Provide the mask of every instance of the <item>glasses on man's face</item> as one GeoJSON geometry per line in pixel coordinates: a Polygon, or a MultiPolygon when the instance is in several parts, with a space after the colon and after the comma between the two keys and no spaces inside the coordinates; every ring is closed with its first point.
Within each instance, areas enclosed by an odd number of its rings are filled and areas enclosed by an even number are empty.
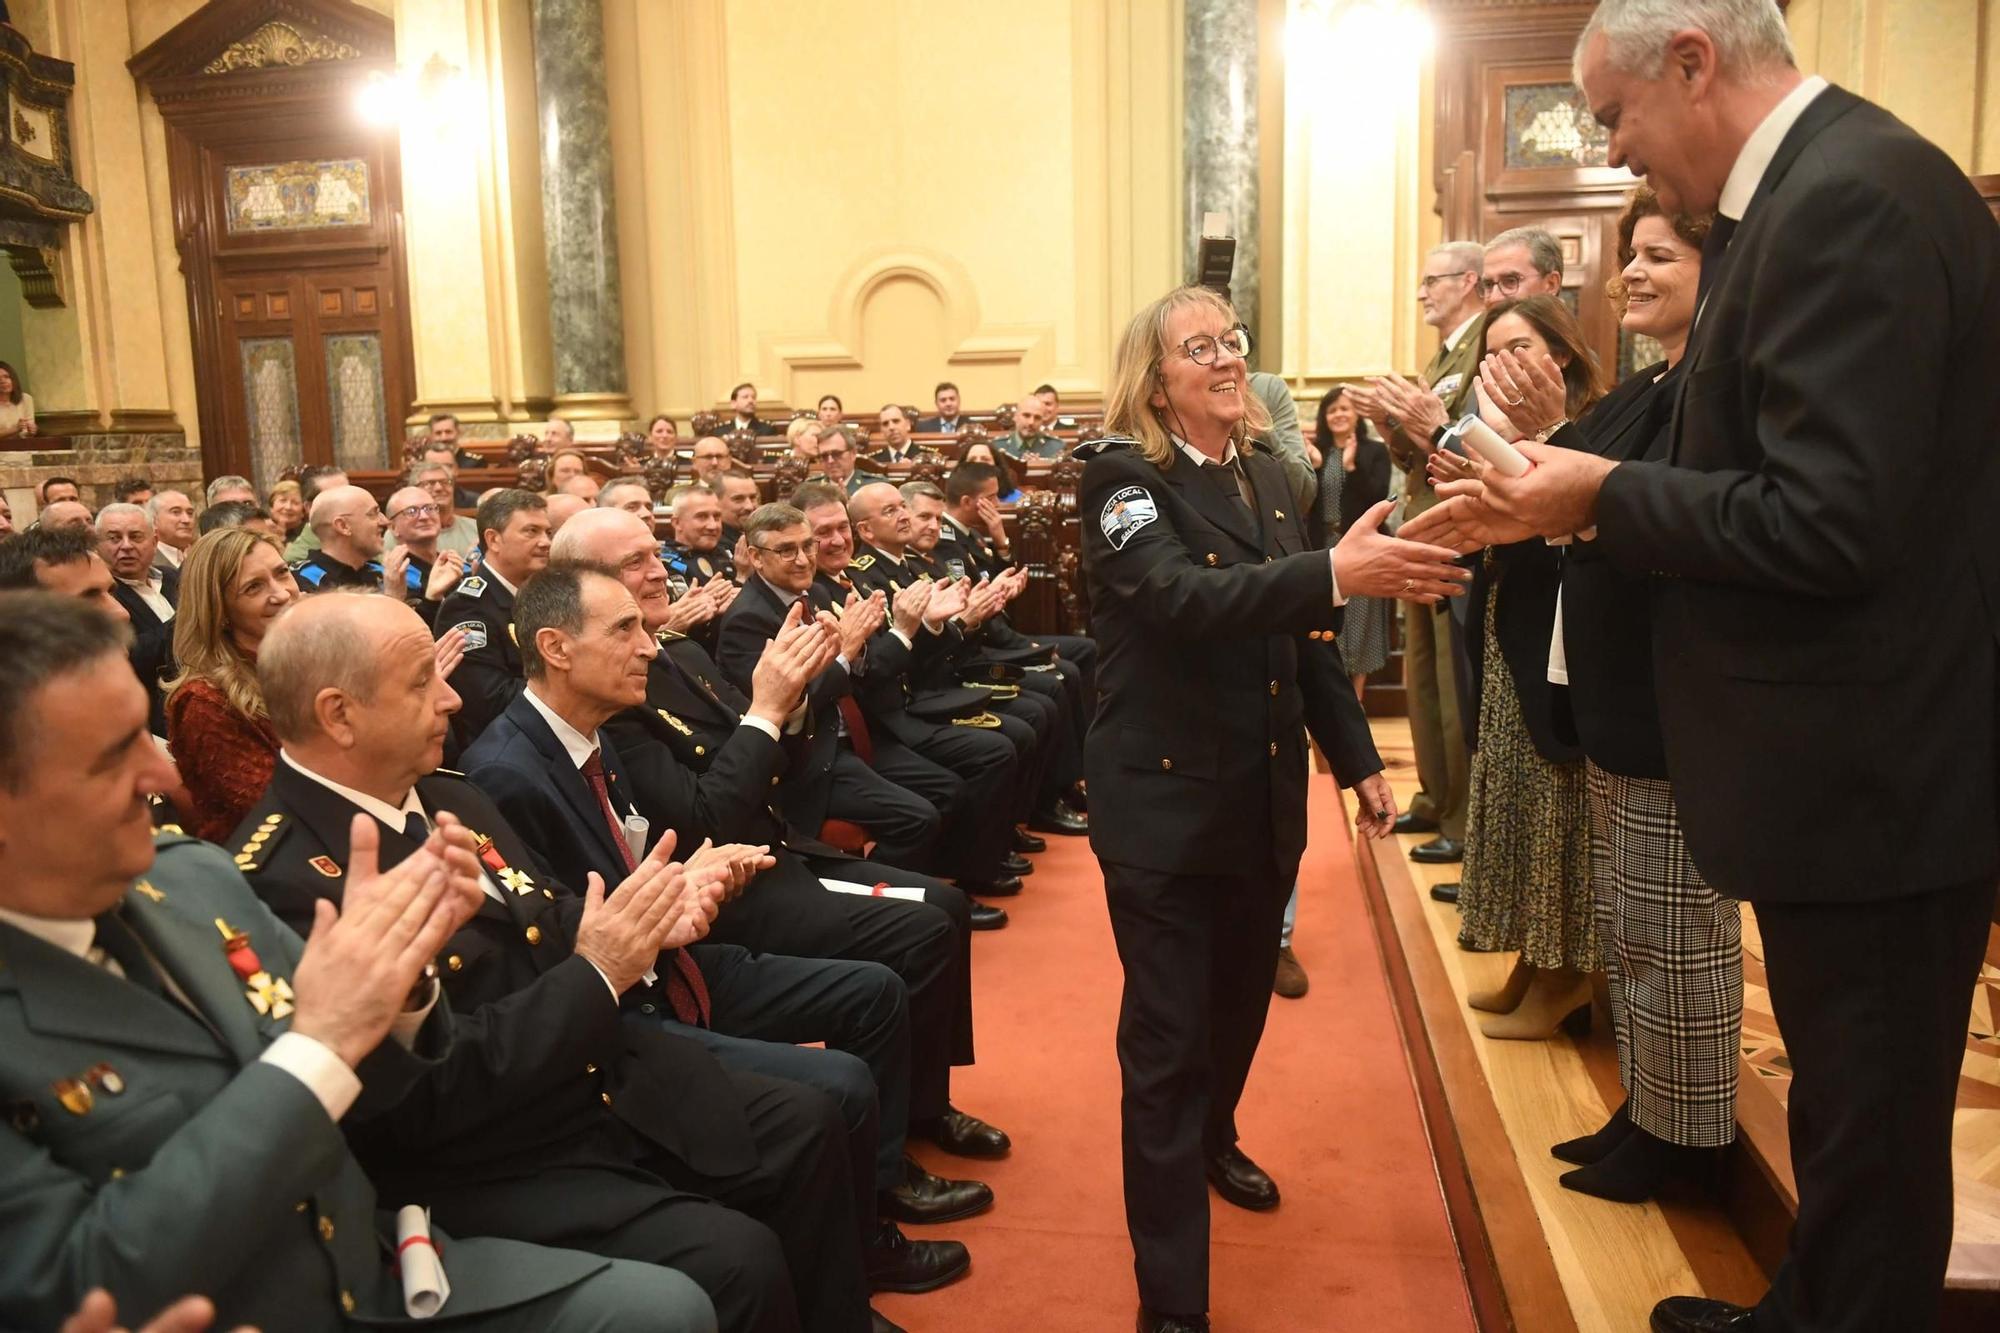
{"type": "Polygon", "coordinates": [[[1196,335],[1183,341],[1181,347],[1185,354],[1197,364],[1207,366],[1215,363],[1220,353],[1225,352],[1238,359],[1247,359],[1251,346],[1251,337],[1247,330],[1239,325],[1218,336],[1196,335]]]}
{"type": "Polygon", "coordinates": [[[1428,293],[1434,284],[1454,279],[1460,276],[1474,275],[1472,270],[1457,270],[1446,273],[1426,276],[1420,280],[1420,289],[1428,293]]]}
{"type": "Polygon", "coordinates": [[[772,556],[778,561],[786,563],[812,558],[816,552],[819,542],[815,539],[807,539],[800,542],[771,546],[751,543],[753,549],[772,556]]]}
{"type": "Polygon", "coordinates": [[[406,506],[388,516],[392,521],[404,516],[413,515],[421,517],[435,517],[441,512],[439,506],[435,504],[419,504],[406,506]]]}
{"type": "Polygon", "coordinates": [[[851,451],[844,445],[836,446],[821,446],[818,456],[823,459],[834,457],[844,457],[851,451]]]}
{"type": "Polygon", "coordinates": [[[1520,289],[1530,276],[1519,272],[1505,272],[1494,278],[1482,278],[1479,285],[1481,293],[1489,296],[1496,291],[1511,298],[1520,289]]]}

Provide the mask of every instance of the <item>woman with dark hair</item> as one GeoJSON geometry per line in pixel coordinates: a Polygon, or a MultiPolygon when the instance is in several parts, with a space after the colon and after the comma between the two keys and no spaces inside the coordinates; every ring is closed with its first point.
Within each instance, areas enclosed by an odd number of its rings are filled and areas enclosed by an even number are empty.
{"type": "MultiPolygon", "coordinates": [[[[1554,727],[1547,667],[1561,579],[1561,549],[1534,538],[1487,549],[1472,595],[1471,619],[1482,626],[1483,651],[1472,655],[1478,714],[1467,740],[1475,745],[1470,775],[1467,842],[1459,898],[1462,945],[1477,951],[1520,950],[1519,960],[1503,987],[1467,997],[1473,1007],[1493,1013],[1480,1027],[1491,1038],[1544,1040],[1579,1009],[1587,1020],[1591,973],[1602,965],[1592,897],[1589,819],[1582,756],[1571,737],[1554,727]]],[[[1497,304],[1485,318],[1487,352],[1547,355],[1562,373],[1565,416],[1579,417],[1604,394],[1603,378],[1573,316],[1558,297],[1540,296],[1497,304]]],[[[1493,406],[1480,386],[1481,415],[1504,437],[1520,438],[1519,430],[1493,406]]]]}
{"type": "Polygon", "coordinates": [[[671,458],[676,454],[679,446],[677,423],[667,414],[662,413],[654,416],[649,423],[646,439],[652,455],[656,457],[671,458]]]}
{"type": "Polygon", "coordinates": [[[816,419],[823,426],[841,426],[844,413],[844,406],[841,399],[836,395],[830,393],[820,396],[816,406],[816,419]]]}
{"type": "MultiPolygon", "coordinates": [[[[1320,400],[1308,449],[1309,459],[1319,472],[1319,491],[1314,518],[1325,545],[1335,545],[1350,526],[1374,505],[1388,497],[1391,467],[1386,446],[1374,437],[1365,418],[1360,415],[1346,385],[1334,385],[1320,400]]],[[[1388,663],[1392,600],[1356,596],[1347,601],[1338,646],[1359,698],[1363,694],[1367,677],[1388,663]]]]}
{"type": "Polygon", "coordinates": [[[11,364],[0,360],[0,437],[32,436],[36,434],[33,399],[24,390],[19,374],[11,364]]]}
{"type": "Polygon", "coordinates": [[[956,452],[955,464],[981,463],[993,466],[999,474],[1000,491],[997,498],[999,503],[1008,504],[1018,502],[1021,493],[1010,462],[1005,455],[994,449],[985,439],[973,439],[960,444],[956,452]]]}

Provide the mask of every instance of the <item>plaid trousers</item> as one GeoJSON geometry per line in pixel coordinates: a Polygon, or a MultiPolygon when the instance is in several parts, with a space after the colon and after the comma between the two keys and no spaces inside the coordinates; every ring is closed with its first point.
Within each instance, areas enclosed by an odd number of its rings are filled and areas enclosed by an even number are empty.
{"type": "Polygon", "coordinates": [[[1724,1146],[1734,1138],[1742,1011],[1742,959],[1739,904],[1708,887],[1687,852],[1670,781],[1619,776],[1589,762],[1587,773],[1592,842],[1592,875],[1620,1072],[1632,1123],[1667,1142],[1692,1147],[1724,1146]]]}

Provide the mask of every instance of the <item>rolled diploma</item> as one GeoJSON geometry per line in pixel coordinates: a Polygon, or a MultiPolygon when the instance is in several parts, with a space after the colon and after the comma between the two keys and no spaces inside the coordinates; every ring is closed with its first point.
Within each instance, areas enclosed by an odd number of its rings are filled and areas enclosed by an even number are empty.
{"type": "Polygon", "coordinates": [[[1463,440],[1472,453],[1506,477],[1519,477],[1532,468],[1533,464],[1527,457],[1476,416],[1466,416],[1453,429],[1453,433],[1463,440]]]}
{"type": "Polygon", "coordinates": [[[397,1215],[397,1251],[406,1312],[412,1319],[426,1319],[436,1315],[450,1297],[450,1284],[431,1236],[428,1211],[419,1205],[406,1205],[399,1209],[397,1215]]]}

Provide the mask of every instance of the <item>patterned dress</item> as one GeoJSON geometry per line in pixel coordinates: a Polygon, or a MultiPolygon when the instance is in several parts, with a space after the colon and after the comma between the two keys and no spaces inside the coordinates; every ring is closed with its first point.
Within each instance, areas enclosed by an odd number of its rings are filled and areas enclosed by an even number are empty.
{"type": "Polygon", "coordinates": [[[1601,966],[1591,869],[1591,833],[1584,762],[1555,763],[1543,757],[1534,745],[1494,627],[1501,577],[1490,550],[1485,558],[1493,582],[1483,625],[1484,673],[1476,748],[1471,765],[1467,835],[1459,902],[1462,917],[1461,942],[1480,950],[1520,950],[1524,964],[1538,968],[1594,971],[1601,966]]]}
{"type": "MultiPolygon", "coordinates": [[[[1349,675],[1370,675],[1385,666],[1389,658],[1391,622],[1396,610],[1392,599],[1357,596],[1346,601],[1337,645],[1349,675]]],[[[1338,540],[1341,533],[1341,496],[1348,475],[1338,452],[1328,455],[1319,472],[1318,510],[1330,543],[1338,540]]]]}

